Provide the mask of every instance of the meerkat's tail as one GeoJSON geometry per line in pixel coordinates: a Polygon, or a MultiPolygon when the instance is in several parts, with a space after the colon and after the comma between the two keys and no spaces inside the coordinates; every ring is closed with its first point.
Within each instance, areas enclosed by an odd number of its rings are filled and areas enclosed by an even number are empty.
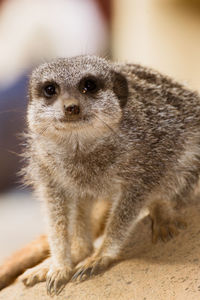
{"type": "Polygon", "coordinates": [[[41,262],[49,256],[49,246],[46,235],[41,235],[41,236],[23,248],[16,252],[9,258],[0,266],[0,290],[1,290],[9,285],[21,274],[27,269],[33,267],[41,262]]]}

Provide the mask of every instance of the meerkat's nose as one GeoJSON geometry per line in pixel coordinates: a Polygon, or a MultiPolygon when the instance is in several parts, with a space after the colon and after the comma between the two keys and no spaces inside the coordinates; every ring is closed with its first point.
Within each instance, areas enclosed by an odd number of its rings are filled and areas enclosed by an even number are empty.
{"type": "Polygon", "coordinates": [[[72,104],[70,105],[64,105],[64,110],[66,115],[78,115],[80,112],[80,107],[78,105],[72,104]]]}
{"type": "Polygon", "coordinates": [[[67,97],[63,99],[63,107],[64,113],[66,116],[70,116],[79,115],[80,111],[79,101],[75,98],[67,97]]]}

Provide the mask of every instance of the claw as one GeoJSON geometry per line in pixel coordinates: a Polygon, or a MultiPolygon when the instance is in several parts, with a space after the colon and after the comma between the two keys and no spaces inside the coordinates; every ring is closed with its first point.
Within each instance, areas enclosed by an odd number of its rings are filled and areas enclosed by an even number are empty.
{"type": "Polygon", "coordinates": [[[81,281],[83,276],[85,275],[86,270],[84,269],[81,273],[78,278],[79,278],[79,281],[81,281]]]}
{"type": "Polygon", "coordinates": [[[47,282],[47,294],[51,296],[58,295],[59,295],[64,288],[65,286],[66,285],[62,282],[59,284],[60,283],[51,279],[47,282]]]}
{"type": "Polygon", "coordinates": [[[55,290],[55,295],[58,296],[64,288],[64,286],[59,287],[61,288],[55,290]]]}
{"type": "Polygon", "coordinates": [[[56,295],[59,295],[61,293],[65,286],[63,283],[57,290],[56,288],[56,295]]]}
{"type": "Polygon", "coordinates": [[[73,281],[77,281],[75,280],[79,279],[79,281],[82,281],[83,276],[86,275],[86,277],[90,277],[91,276],[91,272],[93,268],[91,267],[87,267],[89,268],[82,268],[76,272],[73,276],[71,280],[73,281]]]}
{"type": "Polygon", "coordinates": [[[54,290],[52,289],[53,283],[52,279],[50,278],[51,279],[47,279],[46,283],[47,293],[48,295],[53,296],[54,294],[54,290]]]}
{"type": "Polygon", "coordinates": [[[47,294],[51,296],[58,295],[62,291],[66,284],[69,280],[71,276],[71,269],[67,268],[56,269],[50,270],[47,276],[46,281],[47,294]]]}
{"type": "Polygon", "coordinates": [[[54,282],[53,278],[51,278],[47,280],[47,294],[51,296],[54,296],[55,294],[54,282]]]}
{"type": "Polygon", "coordinates": [[[76,281],[79,276],[84,270],[85,269],[81,268],[77,270],[77,271],[73,276],[71,280],[72,281],[76,281]]]}
{"type": "Polygon", "coordinates": [[[80,274],[80,276],[79,280],[82,281],[82,278],[85,274],[87,278],[91,276],[91,273],[92,267],[90,267],[86,269],[80,274]]]}
{"type": "Polygon", "coordinates": [[[99,268],[98,264],[95,264],[92,268],[90,273],[90,277],[91,276],[95,275],[99,273],[99,268]]]}

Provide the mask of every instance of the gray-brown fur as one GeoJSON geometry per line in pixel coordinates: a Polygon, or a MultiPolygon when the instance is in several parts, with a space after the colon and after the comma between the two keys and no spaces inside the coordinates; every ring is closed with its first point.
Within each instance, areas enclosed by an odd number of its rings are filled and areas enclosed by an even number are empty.
{"type": "Polygon", "coordinates": [[[176,227],[182,222],[173,209],[177,200],[184,200],[197,182],[200,168],[200,99],[199,95],[155,71],[133,64],[115,64],[93,56],[81,56],[73,58],[58,59],[40,66],[33,72],[30,81],[29,103],[27,117],[28,123],[27,150],[25,154],[28,164],[25,172],[27,182],[33,185],[40,198],[45,204],[52,261],[39,272],[28,274],[25,281],[29,286],[47,277],[47,289],[50,294],[58,293],[71,278],[75,279],[97,273],[119,258],[125,244],[133,233],[135,224],[142,209],[148,207],[154,223],[154,242],[160,236],[164,238],[177,232],[176,227]],[[90,221],[90,212],[93,202],[100,198],[107,199],[110,204],[110,210],[101,247],[93,253],[92,237],[90,221]],[[99,90],[92,94],[82,92],[79,82],[87,75],[99,79],[99,90]],[[69,103],[80,105],[80,119],[72,120],[63,113],[63,106],[69,103]],[[57,95],[50,100],[44,99],[43,88],[44,83],[54,81],[58,86],[57,95]]]}

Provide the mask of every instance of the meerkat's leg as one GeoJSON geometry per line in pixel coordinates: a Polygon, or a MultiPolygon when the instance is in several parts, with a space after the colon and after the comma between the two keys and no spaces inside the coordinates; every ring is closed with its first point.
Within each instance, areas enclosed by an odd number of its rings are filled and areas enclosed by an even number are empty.
{"type": "Polygon", "coordinates": [[[103,233],[107,219],[110,206],[110,203],[108,199],[103,200],[98,198],[94,204],[94,199],[87,198],[81,199],[79,198],[74,212],[74,216],[72,217],[73,221],[73,233],[71,243],[71,254],[73,265],[77,265],[81,261],[91,254],[93,250],[93,243],[96,238],[103,233]]]}
{"type": "Polygon", "coordinates": [[[85,277],[95,274],[103,270],[107,267],[113,262],[120,259],[121,248],[129,236],[129,234],[135,224],[140,211],[144,204],[145,199],[143,195],[139,195],[136,191],[129,189],[124,191],[123,195],[116,199],[110,211],[110,216],[108,221],[106,225],[103,242],[100,248],[95,251],[93,255],[88,258],[86,258],[83,262],[79,263],[75,269],[75,272],[72,279],[75,280],[79,278],[80,280],[85,277]]]}
{"type": "Polygon", "coordinates": [[[175,236],[179,234],[179,229],[181,229],[185,228],[187,224],[186,223],[180,215],[175,210],[172,201],[164,201],[160,199],[158,201],[158,199],[154,201],[149,206],[149,208],[150,216],[152,220],[152,239],[153,243],[156,243],[159,238],[163,241],[165,242],[175,236]]]}
{"type": "MultiPolygon", "coordinates": [[[[75,209],[71,216],[74,224],[70,224],[73,228],[73,232],[71,240],[71,257],[73,265],[75,265],[82,260],[88,256],[92,251],[93,247],[91,235],[91,218],[90,214],[91,208],[91,202],[86,199],[83,204],[81,200],[78,202],[75,209]]],[[[27,286],[32,286],[40,282],[46,281],[47,277],[47,274],[53,265],[51,257],[42,263],[35,267],[27,270],[19,279],[27,286]]]]}
{"type": "Polygon", "coordinates": [[[92,209],[91,218],[91,224],[93,240],[94,240],[103,234],[107,221],[109,216],[109,212],[111,207],[111,203],[110,203],[109,199],[98,199],[94,204],[92,209]]]}
{"type": "Polygon", "coordinates": [[[50,267],[46,277],[47,287],[47,292],[51,295],[58,294],[64,287],[66,283],[70,280],[72,273],[72,268],[73,266],[71,258],[71,249],[69,226],[70,220],[70,216],[74,201],[72,196],[74,192],[70,192],[53,182],[51,182],[51,186],[43,187],[39,189],[40,194],[42,199],[44,199],[44,203],[46,211],[49,246],[50,244],[51,262],[50,267]]]}
{"type": "Polygon", "coordinates": [[[73,213],[72,219],[73,225],[72,223],[73,230],[72,228],[73,232],[71,242],[71,257],[73,264],[74,265],[75,265],[90,255],[93,250],[92,232],[91,225],[91,218],[92,202],[88,199],[79,199],[73,213]]]}
{"type": "MultiPolygon", "coordinates": [[[[72,235],[71,242],[71,257],[73,265],[75,265],[82,260],[88,256],[92,251],[92,241],[90,231],[91,231],[90,220],[90,216],[91,204],[87,203],[89,201],[85,201],[85,203],[78,203],[76,209],[75,209],[73,218],[74,224],[70,225],[73,227],[74,231],[72,235]]],[[[27,286],[32,286],[40,282],[46,281],[47,273],[51,269],[52,261],[50,257],[40,264],[33,268],[29,269],[22,275],[18,278],[27,286]]]]}

